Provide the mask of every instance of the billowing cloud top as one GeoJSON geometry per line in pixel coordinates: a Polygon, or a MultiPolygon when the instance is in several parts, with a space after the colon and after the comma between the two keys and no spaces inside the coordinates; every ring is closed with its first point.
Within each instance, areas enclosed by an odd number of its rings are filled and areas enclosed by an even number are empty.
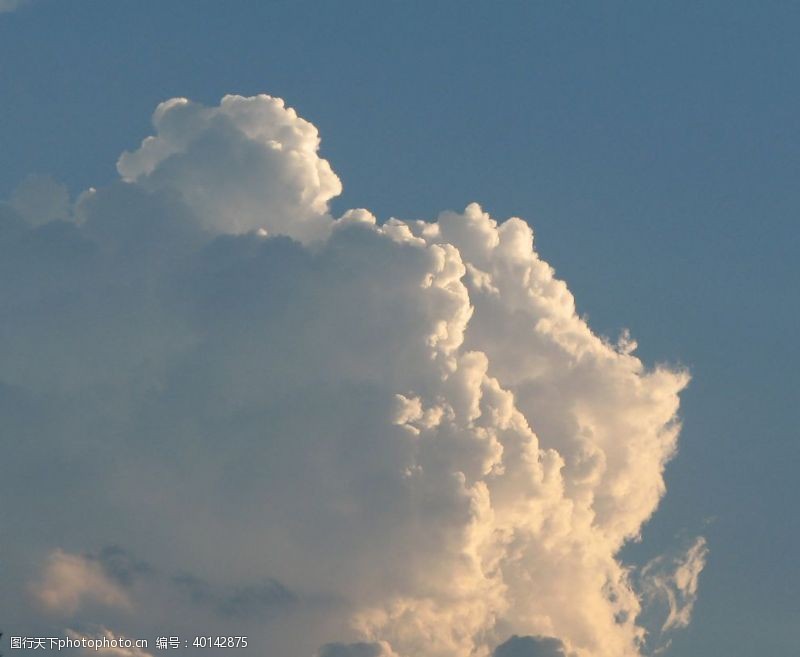
{"type": "Polygon", "coordinates": [[[341,184],[328,162],[317,155],[320,142],[316,127],[300,117],[280,99],[264,95],[250,98],[229,95],[223,98],[218,108],[206,108],[179,97],[160,104],[152,117],[157,134],[146,138],[137,151],[124,153],[119,159],[117,167],[124,181],[137,183],[146,189],[177,191],[205,228],[216,232],[243,233],[259,228],[303,240],[324,237],[329,229],[326,214],[329,200],[341,193],[341,184]]]}
{"type": "MultiPolygon", "coordinates": [[[[33,180],[0,211],[0,407],[9,446],[1,488],[6,504],[3,521],[17,530],[2,545],[15,574],[0,589],[0,616],[33,633],[44,620],[60,628],[106,627],[127,635],[248,634],[255,654],[289,657],[475,657],[559,654],[581,657],[633,657],[645,650],[645,627],[637,623],[642,593],[616,555],[625,542],[637,536],[664,493],[663,469],[677,447],[679,395],[689,378],[681,369],[643,367],[628,336],[615,345],[595,335],[576,312],[572,294],[534,250],[532,229],[518,217],[498,223],[476,204],[430,221],[378,221],[365,209],[331,217],[327,205],[342,186],[319,150],[318,132],[278,98],[228,96],[211,109],[177,98],[161,104],[153,115],[156,134],[119,159],[120,183],[86,192],[65,212],[60,186],[33,180]]],[[[674,582],[682,604],[662,625],[667,630],[687,623],[702,561],[695,552],[650,587],[674,582]]]]}

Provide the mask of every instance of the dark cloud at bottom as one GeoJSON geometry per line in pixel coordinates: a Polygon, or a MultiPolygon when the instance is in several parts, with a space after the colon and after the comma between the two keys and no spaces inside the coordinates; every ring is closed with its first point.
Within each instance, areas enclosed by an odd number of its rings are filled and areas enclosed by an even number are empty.
{"type": "Polygon", "coordinates": [[[493,654],[493,657],[567,657],[563,644],[560,640],[550,637],[518,636],[514,635],[509,640],[497,647],[493,654]]]}
{"type": "Polygon", "coordinates": [[[363,642],[359,642],[351,644],[333,643],[325,645],[320,653],[320,657],[380,657],[382,650],[380,644],[363,642]]]}

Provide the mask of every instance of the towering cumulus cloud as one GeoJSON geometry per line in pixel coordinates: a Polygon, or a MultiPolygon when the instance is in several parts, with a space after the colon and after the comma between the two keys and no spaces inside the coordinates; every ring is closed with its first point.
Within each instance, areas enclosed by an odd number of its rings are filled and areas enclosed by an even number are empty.
{"type": "MultiPolygon", "coordinates": [[[[3,522],[0,618],[29,636],[48,632],[190,639],[197,635],[249,635],[249,654],[286,657],[495,657],[525,656],[632,657],[646,651],[646,629],[637,620],[648,591],[674,589],[693,598],[705,552],[679,560],[677,575],[635,573],[618,560],[620,547],[637,536],[665,492],[662,472],[676,448],[678,396],[689,378],[682,370],[643,367],[629,338],[613,344],[596,336],[577,314],[571,292],[534,250],[532,229],[519,218],[496,222],[475,203],[431,221],[378,221],[365,209],[330,216],[328,202],[341,191],[340,181],[320,154],[317,130],[277,98],[228,96],[212,109],[177,98],[159,105],[154,115],[155,134],[119,158],[120,182],[87,192],[65,209],[62,187],[35,180],[0,209],[0,403],[4,439],[3,522]]],[[[691,607],[678,601],[652,631],[686,625],[691,607]]]]}

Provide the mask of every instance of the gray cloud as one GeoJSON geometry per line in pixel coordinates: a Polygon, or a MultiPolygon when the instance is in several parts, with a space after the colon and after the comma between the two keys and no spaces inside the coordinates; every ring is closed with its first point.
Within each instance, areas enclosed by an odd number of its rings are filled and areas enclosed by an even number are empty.
{"type": "Polygon", "coordinates": [[[319,654],[319,657],[380,657],[385,654],[383,646],[377,643],[358,642],[351,644],[333,643],[325,645],[319,654]]]}
{"type": "Polygon", "coordinates": [[[135,558],[120,546],[112,545],[103,548],[95,555],[89,555],[88,558],[100,563],[106,574],[124,586],[131,587],[140,578],[154,573],[152,567],[148,564],[135,558]]]}
{"type": "Polygon", "coordinates": [[[268,579],[262,582],[249,584],[242,586],[221,589],[198,577],[186,574],[174,576],[173,581],[180,591],[194,603],[212,607],[220,616],[240,618],[266,618],[274,616],[296,602],[296,596],[278,581],[273,579],[268,579]]]}
{"type": "Polygon", "coordinates": [[[557,639],[549,637],[537,637],[527,636],[521,637],[515,635],[495,649],[492,657],[567,657],[565,652],[563,643],[557,639]]]}

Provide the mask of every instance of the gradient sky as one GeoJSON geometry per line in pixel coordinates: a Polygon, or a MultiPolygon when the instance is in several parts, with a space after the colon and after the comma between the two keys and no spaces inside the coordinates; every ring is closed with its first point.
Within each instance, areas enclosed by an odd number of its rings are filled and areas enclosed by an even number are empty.
{"type": "Polygon", "coordinates": [[[224,93],[267,93],[284,98],[321,131],[323,156],[331,161],[345,188],[333,211],[366,206],[381,219],[427,217],[477,201],[495,217],[522,216],[533,225],[539,250],[567,282],[595,330],[614,338],[627,326],[641,345],[639,355],[649,364],[664,361],[688,366],[694,378],[682,398],[681,450],[667,470],[668,493],[639,544],[626,549],[627,558],[643,563],[685,535],[704,534],[711,548],[691,626],[675,636],[670,655],[677,657],[795,657],[800,623],[800,571],[797,566],[800,447],[798,440],[798,313],[800,174],[800,5],[788,2],[620,3],[306,2],[39,0],[0,15],[0,198],[7,198],[28,173],[48,174],[66,183],[72,194],[113,181],[118,153],[135,148],[151,130],[149,118],[158,101],[181,95],[213,106],[224,93]]]}

